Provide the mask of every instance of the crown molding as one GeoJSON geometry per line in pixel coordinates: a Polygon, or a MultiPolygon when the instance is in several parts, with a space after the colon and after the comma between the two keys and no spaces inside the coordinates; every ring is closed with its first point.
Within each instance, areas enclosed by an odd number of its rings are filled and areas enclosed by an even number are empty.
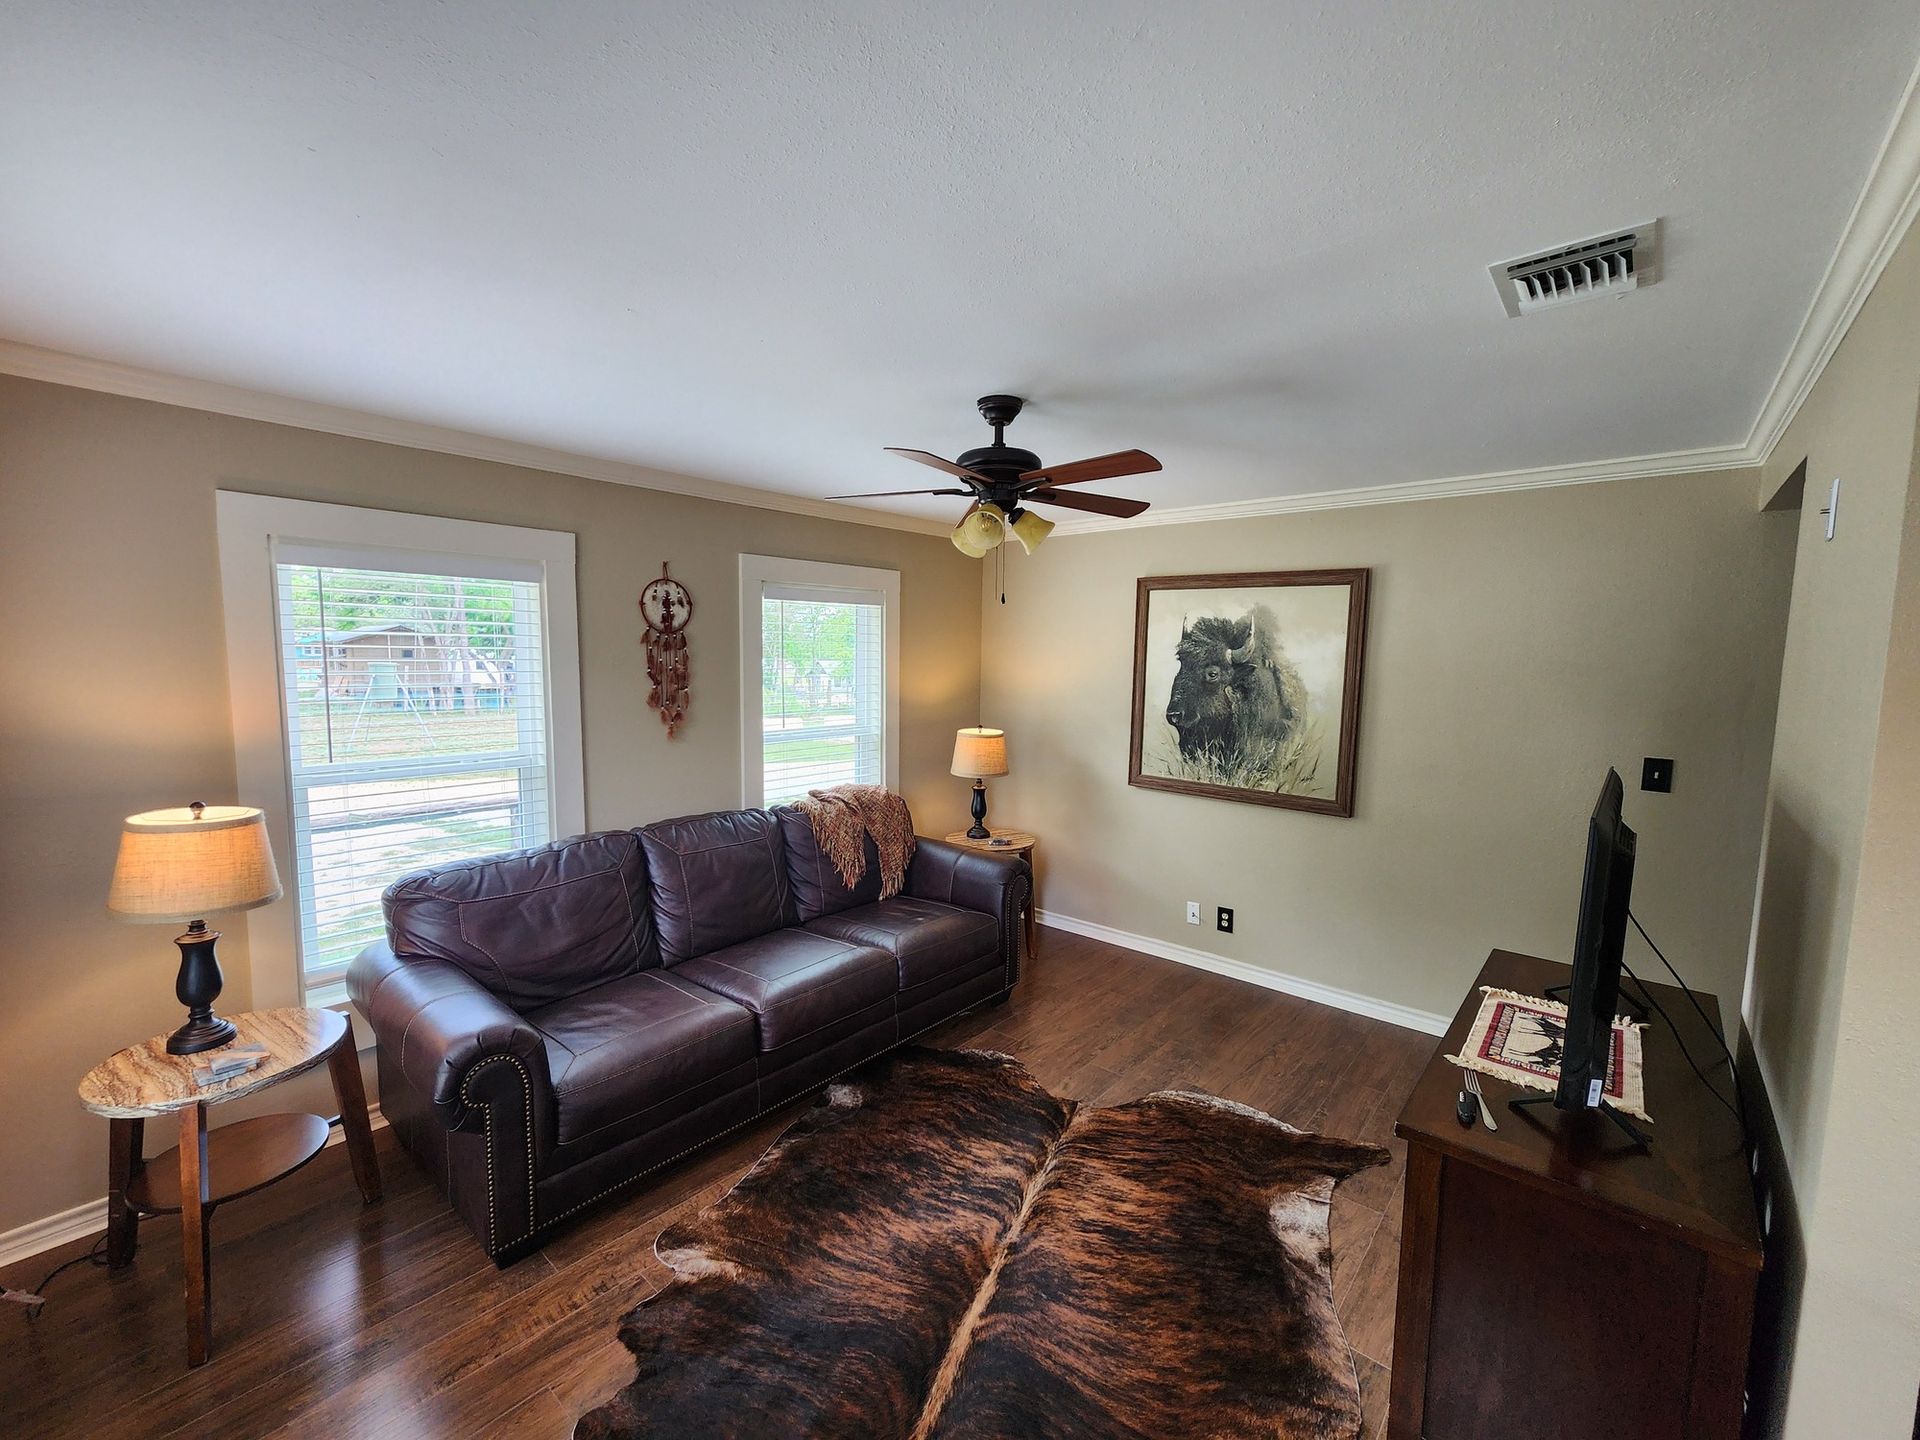
{"type": "Polygon", "coordinates": [[[1804,403],[1920,210],[1920,66],[1916,66],[1808,311],[1772,387],[1755,420],[1745,448],[1765,464],[1804,403]]]}
{"type": "MultiPolygon", "coordinates": [[[[1058,536],[1175,524],[1195,523],[1764,466],[1816,383],[1920,210],[1920,72],[1915,67],[1855,205],[1793,343],[1743,443],[1623,458],[1155,510],[1130,520],[1079,516],[1057,522],[1058,536]]],[[[950,523],[650,469],[643,466],[82,357],[0,339],[0,373],[334,434],[781,512],[932,535],[947,535],[950,523]]]]}
{"type": "Polygon", "coordinates": [[[1068,536],[1160,525],[1201,523],[1364,506],[1453,498],[1621,480],[1751,468],[1760,463],[1745,446],[1720,446],[1578,464],[1513,470],[1156,510],[1136,519],[1094,518],[1060,521],[1055,534],[1068,536]]]}
{"type": "Polygon", "coordinates": [[[308,430],[761,509],[918,533],[946,535],[952,525],[938,520],[839,504],[822,500],[658,470],[630,463],[125,365],[0,339],[0,373],[46,382],[308,430]]]}
{"type": "MultiPolygon", "coordinates": [[[[0,373],[52,383],[308,430],[753,507],[931,535],[948,535],[950,522],[858,507],[651,469],[644,466],[110,362],[0,339],[0,373]]],[[[1066,536],[1126,528],[1223,520],[1733,468],[1747,468],[1761,463],[1746,447],[1711,447],[1690,451],[1211,504],[1159,509],[1130,521],[1091,516],[1058,521],[1056,534],[1066,536]]]]}
{"type": "Polygon", "coordinates": [[[1055,533],[1066,536],[1145,526],[1205,522],[1627,479],[1763,467],[1823,372],[1920,210],[1920,65],[1915,66],[1867,178],[1794,341],[1743,443],[1574,465],[1546,467],[1158,510],[1137,519],[1077,518],[1060,522],[1055,533]]]}

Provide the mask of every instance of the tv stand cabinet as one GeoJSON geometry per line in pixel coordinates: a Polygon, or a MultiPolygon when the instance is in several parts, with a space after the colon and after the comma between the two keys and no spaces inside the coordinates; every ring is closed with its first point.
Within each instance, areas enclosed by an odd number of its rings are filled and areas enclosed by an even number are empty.
{"type": "MultiPolygon", "coordinates": [[[[1527,1091],[1482,1076],[1499,1130],[1461,1126],[1454,1109],[1463,1073],[1441,1057],[1458,1052],[1487,984],[1537,996],[1568,977],[1566,965],[1498,950],[1491,953],[1395,1124],[1408,1147],[1388,1430],[1391,1440],[1737,1440],[1762,1250],[1755,1201],[1737,1124],[1689,1069],[1671,1030],[1657,1016],[1645,1035],[1645,1076],[1652,1148],[1639,1150],[1603,1116],[1537,1107],[1516,1114],[1504,1101],[1527,1091]]],[[[1652,986],[1695,1057],[1731,1098],[1731,1086],[1716,1041],[1676,987],[1652,986]]]]}

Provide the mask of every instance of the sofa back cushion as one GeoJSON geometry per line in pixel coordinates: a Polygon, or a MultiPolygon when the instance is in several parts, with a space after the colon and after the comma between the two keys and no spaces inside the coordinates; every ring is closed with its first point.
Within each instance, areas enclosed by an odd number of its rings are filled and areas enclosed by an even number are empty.
{"type": "Polygon", "coordinates": [[[395,881],[382,896],[390,943],[397,954],[439,958],[455,965],[512,1007],[523,1011],[660,964],[660,953],[650,906],[642,847],[631,832],[617,831],[577,836],[533,849],[414,872],[395,881]]]}
{"type": "Polygon", "coordinates": [[[637,832],[644,847],[662,957],[667,964],[675,964],[795,923],[778,822],[767,810],[749,809],[678,818],[649,825],[637,832]]]}
{"type": "Polygon", "coordinates": [[[816,841],[810,821],[796,808],[781,806],[771,812],[780,820],[787,866],[798,923],[805,924],[825,916],[878,901],[881,887],[881,872],[878,849],[871,835],[864,837],[865,869],[858,884],[850,888],[844,883],[834,865],[816,841]]]}

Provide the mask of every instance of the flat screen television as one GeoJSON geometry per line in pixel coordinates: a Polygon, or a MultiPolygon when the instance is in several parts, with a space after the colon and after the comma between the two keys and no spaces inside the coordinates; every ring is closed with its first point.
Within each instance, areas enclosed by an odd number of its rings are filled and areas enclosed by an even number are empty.
{"type": "Polygon", "coordinates": [[[1583,883],[1574,947],[1572,977],[1566,994],[1567,1016],[1560,1076],[1554,1103],[1563,1111],[1601,1108],[1612,1046],[1612,1028],[1620,997],[1620,982],[1637,837],[1622,819],[1623,783],[1610,767],[1589,821],[1583,883]]]}

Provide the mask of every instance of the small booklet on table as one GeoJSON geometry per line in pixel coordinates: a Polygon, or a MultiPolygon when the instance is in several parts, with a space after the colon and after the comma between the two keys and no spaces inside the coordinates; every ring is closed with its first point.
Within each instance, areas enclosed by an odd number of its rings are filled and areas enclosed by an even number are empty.
{"type": "Polygon", "coordinates": [[[193,1071],[195,1084],[205,1086],[231,1079],[254,1068],[267,1058],[268,1052],[263,1045],[243,1045],[219,1050],[198,1058],[193,1071]]]}

